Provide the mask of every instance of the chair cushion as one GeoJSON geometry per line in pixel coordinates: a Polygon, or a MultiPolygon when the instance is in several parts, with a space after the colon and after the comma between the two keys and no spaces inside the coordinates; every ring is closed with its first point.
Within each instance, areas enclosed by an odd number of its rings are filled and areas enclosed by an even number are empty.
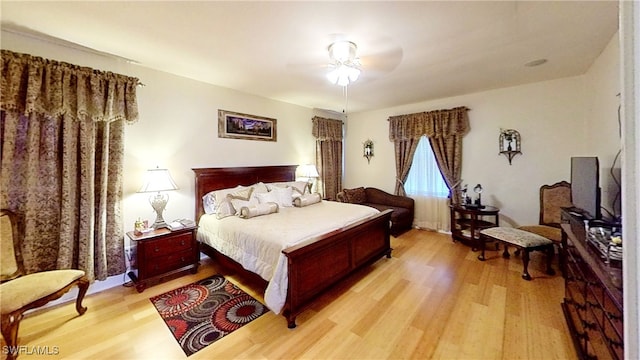
{"type": "Polygon", "coordinates": [[[522,230],[504,227],[492,227],[494,228],[483,229],[480,233],[491,238],[524,248],[529,248],[552,244],[552,241],[542,236],[522,230]]]}
{"type": "Polygon", "coordinates": [[[35,273],[23,276],[7,282],[0,284],[0,292],[1,296],[0,311],[2,315],[12,312],[25,306],[37,300],[52,294],[58,291],[84,275],[84,271],[68,269],[70,270],[57,270],[35,273]]]}
{"type": "Polygon", "coordinates": [[[533,233],[544,237],[555,242],[561,242],[561,229],[549,226],[543,225],[531,225],[529,226],[522,226],[518,227],[518,229],[533,233]]]}

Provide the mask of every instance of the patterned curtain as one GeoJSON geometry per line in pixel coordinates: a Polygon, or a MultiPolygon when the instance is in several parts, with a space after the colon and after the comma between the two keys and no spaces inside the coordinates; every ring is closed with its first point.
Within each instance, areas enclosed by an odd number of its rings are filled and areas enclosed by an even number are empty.
{"type": "MultiPolygon", "coordinates": [[[[397,177],[396,194],[405,194],[403,185],[408,175],[419,138],[424,135],[428,137],[434,152],[435,157],[444,179],[450,190],[460,181],[462,154],[462,138],[469,130],[467,107],[458,107],[453,109],[426,112],[390,117],[389,122],[390,131],[389,136],[394,143],[396,151],[396,169],[397,177]]],[[[457,193],[451,197],[453,203],[457,203],[460,199],[457,193]]]]}
{"type": "Polygon", "coordinates": [[[342,190],[342,179],[343,125],[342,121],[317,117],[317,116],[312,119],[313,124],[312,133],[316,139],[316,164],[320,177],[318,186],[322,191],[324,198],[331,199],[335,199],[338,192],[342,190]]]}
{"type": "Polygon", "coordinates": [[[24,232],[22,252],[26,272],[33,272],[56,269],[73,268],[84,270],[91,280],[102,280],[125,271],[123,230],[121,205],[122,197],[122,171],[124,148],[124,123],[137,122],[138,114],[136,96],[138,79],[18,53],[2,50],[2,67],[0,116],[1,120],[0,207],[9,209],[19,214],[19,224],[24,232]]]}

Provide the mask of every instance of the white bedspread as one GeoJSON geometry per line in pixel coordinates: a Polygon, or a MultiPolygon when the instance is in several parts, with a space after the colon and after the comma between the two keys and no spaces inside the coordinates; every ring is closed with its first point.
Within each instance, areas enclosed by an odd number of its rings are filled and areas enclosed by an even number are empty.
{"type": "Polygon", "coordinates": [[[219,220],[213,215],[203,215],[200,220],[197,235],[198,240],[207,244],[239,263],[246,269],[259,275],[269,282],[264,296],[266,304],[276,314],[280,313],[286,301],[288,279],[287,262],[282,250],[295,245],[312,241],[319,236],[344,227],[377,214],[378,210],[367,206],[328,201],[323,201],[319,203],[304,207],[281,207],[277,213],[247,219],[231,216],[219,220]]]}

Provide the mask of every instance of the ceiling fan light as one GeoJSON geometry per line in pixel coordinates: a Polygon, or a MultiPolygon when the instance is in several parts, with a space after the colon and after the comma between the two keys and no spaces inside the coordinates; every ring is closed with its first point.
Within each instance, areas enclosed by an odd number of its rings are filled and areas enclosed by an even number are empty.
{"type": "Polygon", "coordinates": [[[357,68],[353,67],[349,67],[348,74],[349,80],[352,82],[356,81],[359,77],[360,73],[360,70],[357,68]]]}
{"type": "Polygon", "coordinates": [[[349,77],[344,74],[341,74],[338,78],[337,84],[341,86],[346,86],[348,85],[350,81],[349,82],[349,77]]]}
{"type": "Polygon", "coordinates": [[[357,47],[354,42],[346,41],[339,41],[332,43],[329,47],[329,54],[330,58],[336,61],[340,62],[344,62],[355,59],[355,56],[357,47]]]}
{"type": "Polygon", "coordinates": [[[327,78],[331,83],[336,84],[338,81],[339,74],[337,68],[334,68],[334,69],[328,72],[327,74],[327,78]]]}

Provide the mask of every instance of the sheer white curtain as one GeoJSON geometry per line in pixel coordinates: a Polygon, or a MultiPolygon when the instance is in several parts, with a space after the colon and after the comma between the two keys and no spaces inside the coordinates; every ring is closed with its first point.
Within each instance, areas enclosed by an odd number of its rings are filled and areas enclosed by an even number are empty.
{"type": "Polygon", "coordinates": [[[450,231],[449,191],[436,162],[431,146],[425,135],[420,140],[414,156],[410,171],[404,186],[406,193],[415,200],[415,207],[414,226],[421,228],[442,231],[450,231]]]}

